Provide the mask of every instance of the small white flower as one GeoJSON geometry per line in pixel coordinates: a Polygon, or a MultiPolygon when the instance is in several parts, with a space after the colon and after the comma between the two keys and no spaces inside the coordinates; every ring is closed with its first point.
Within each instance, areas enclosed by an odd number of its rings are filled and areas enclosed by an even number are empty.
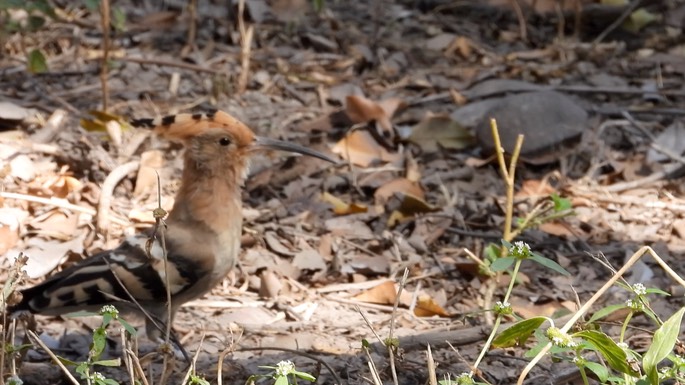
{"type": "Polygon", "coordinates": [[[623,350],[624,350],[624,351],[629,349],[629,347],[627,343],[623,342],[619,342],[618,344],[617,342],[617,346],[623,350]]]}
{"type": "Polygon", "coordinates": [[[102,314],[106,313],[110,313],[114,315],[118,315],[118,310],[112,305],[105,305],[101,308],[100,313],[102,314]]]}
{"type": "Polygon", "coordinates": [[[291,361],[287,360],[285,361],[281,361],[277,364],[276,373],[277,376],[286,376],[295,371],[295,366],[291,361]]]}
{"type": "Polygon", "coordinates": [[[529,245],[526,243],[522,241],[518,241],[514,243],[514,245],[516,249],[516,253],[521,255],[525,255],[529,254],[531,250],[529,245]]]}
{"type": "Polygon", "coordinates": [[[644,295],[646,294],[646,290],[645,286],[641,283],[637,283],[632,286],[632,288],[633,290],[636,295],[644,295]]]}
{"type": "Polygon", "coordinates": [[[106,379],[104,375],[98,372],[93,372],[92,375],[92,379],[98,381],[96,380],[104,381],[106,379]]]}

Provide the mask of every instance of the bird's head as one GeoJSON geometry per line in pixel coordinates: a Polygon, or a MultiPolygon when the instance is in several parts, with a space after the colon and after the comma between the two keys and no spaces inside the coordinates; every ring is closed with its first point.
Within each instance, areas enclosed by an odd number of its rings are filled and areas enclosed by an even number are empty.
{"type": "Polygon", "coordinates": [[[293,143],[257,136],[244,124],[229,114],[222,111],[217,111],[213,113],[201,114],[182,114],[169,116],[159,119],[142,119],[131,122],[135,126],[143,126],[153,128],[155,132],[161,136],[170,140],[181,142],[186,146],[186,160],[193,162],[196,169],[220,172],[236,169],[243,173],[247,172],[247,163],[252,152],[263,150],[279,150],[311,156],[334,163],[338,162],[324,154],[293,143]]]}

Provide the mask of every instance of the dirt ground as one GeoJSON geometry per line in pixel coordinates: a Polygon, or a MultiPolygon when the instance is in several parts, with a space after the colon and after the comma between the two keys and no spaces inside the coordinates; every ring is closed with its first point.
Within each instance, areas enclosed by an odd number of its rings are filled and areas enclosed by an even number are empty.
{"type": "MultiPolygon", "coordinates": [[[[0,63],[0,154],[3,164],[0,247],[3,253],[1,283],[19,251],[30,256],[26,285],[99,250],[115,247],[123,236],[149,226],[158,203],[156,169],[159,174],[162,207],[171,207],[180,174],[182,149],[125,124],[128,119],[216,109],[230,112],[262,135],[296,142],[341,158],[341,166],[277,153],[255,156],[244,192],[245,218],[240,265],[213,293],[182,308],[173,327],[186,350],[197,355],[196,372],[215,384],[220,353],[230,348],[223,365],[223,383],[243,383],[263,366],[291,359],[299,370],[319,377],[319,383],[370,384],[369,357],[374,361],[384,382],[392,383],[388,355],[374,335],[400,337],[401,354],[395,358],[400,385],[423,384],[427,381],[426,344],[430,343],[439,378],[469,371],[491,329],[492,317],[481,311],[501,299],[509,281],[506,273],[495,286],[481,274],[465,250],[483,258],[486,247],[503,239],[505,186],[494,156],[489,117],[496,117],[505,150],[511,153],[517,133],[526,134],[516,176],[515,217],[522,218],[553,192],[571,201],[574,214],[531,227],[517,238],[571,272],[570,278],[525,262],[510,300],[517,314],[555,316],[577,309],[612,276],[602,258],[617,269],[641,246],[650,245],[677,274],[685,273],[685,204],[682,161],[685,148],[685,1],[645,1],[645,12],[656,19],[642,26],[631,18],[612,26],[626,9],[587,2],[578,5],[536,1],[535,9],[521,1],[521,19],[507,2],[474,2],[385,0],[370,2],[327,1],[318,13],[312,0],[249,1],[241,21],[237,3],[199,0],[194,10],[172,0],[161,6],[145,0],[113,3],[105,74],[108,92],[107,114],[103,114],[103,35],[98,11],[55,0],[56,15],[36,30],[3,30],[0,63]],[[394,310],[395,292],[406,268],[409,274],[399,306],[394,310]],[[40,72],[41,58],[26,59],[35,48],[45,57],[47,70],[40,72]],[[363,339],[371,343],[370,357],[361,349],[363,339]],[[103,183],[115,173],[114,186],[103,183]]],[[[74,361],[84,360],[97,319],[38,317],[38,330],[57,353],[74,361]]],[[[675,294],[650,303],[664,319],[684,305],[682,291],[650,257],[643,258],[626,279],[675,294]]],[[[491,384],[513,384],[529,358],[521,347],[491,350],[478,369],[491,384]]],[[[69,383],[43,350],[30,350],[20,371],[25,384],[69,383]]],[[[580,384],[575,366],[546,361],[536,367],[525,383],[580,384]]],[[[654,327],[646,317],[635,318],[627,341],[633,349],[643,352],[654,327]]],[[[612,288],[595,307],[625,302],[627,292],[612,288]]],[[[120,339],[112,332],[107,356],[120,356],[120,339]]],[[[601,325],[608,334],[617,335],[621,320],[607,320],[601,325]]],[[[119,367],[102,371],[125,384],[129,378],[119,367]]],[[[180,360],[171,383],[181,383],[187,364],[180,360]]],[[[144,336],[139,337],[141,356],[155,348],[144,336]]],[[[2,15],[4,21],[28,16],[16,10],[2,15]]]]}

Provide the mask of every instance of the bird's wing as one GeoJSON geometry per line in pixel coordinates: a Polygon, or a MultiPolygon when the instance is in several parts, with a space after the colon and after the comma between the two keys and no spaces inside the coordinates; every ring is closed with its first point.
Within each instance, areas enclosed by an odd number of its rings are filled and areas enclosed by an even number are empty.
{"type": "Polygon", "coordinates": [[[22,302],[13,310],[28,310],[34,313],[53,314],[61,314],[79,309],[92,309],[107,304],[122,302],[137,302],[141,304],[166,301],[166,270],[169,277],[168,281],[172,295],[177,295],[198,282],[201,272],[191,266],[192,260],[176,254],[173,243],[167,244],[167,265],[165,270],[163,249],[157,241],[151,243],[149,234],[139,234],[127,238],[115,249],[101,252],[74,265],[54,275],[39,285],[22,291],[23,297],[22,302]]]}

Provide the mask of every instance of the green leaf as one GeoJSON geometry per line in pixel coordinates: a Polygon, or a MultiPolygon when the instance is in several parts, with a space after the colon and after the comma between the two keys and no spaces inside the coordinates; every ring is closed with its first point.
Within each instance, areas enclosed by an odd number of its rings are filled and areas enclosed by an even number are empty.
{"type": "Polygon", "coordinates": [[[84,374],[88,371],[89,367],[88,363],[86,362],[82,362],[76,366],[75,370],[79,375],[80,373],[82,380],[86,375],[84,374]]]}
{"type": "Polygon", "coordinates": [[[45,18],[41,16],[32,15],[28,17],[27,25],[29,31],[34,32],[40,30],[45,24],[46,20],[45,18]]]}
{"type": "Polygon", "coordinates": [[[60,356],[57,356],[58,360],[64,364],[66,366],[76,366],[80,364],[60,356]]]}
{"type": "Polygon", "coordinates": [[[28,67],[28,71],[34,74],[41,73],[48,71],[47,62],[45,57],[42,52],[38,49],[34,49],[28,53],[27,60],[28,67]]]}
{"type": "Polygon", "coordinates": [[[96,328],[93,334],[92,341],[93,341],[91,350],[93,353],[94,359],[100,356],[104,350],[106,343],[106,332],[104,328],[96,328]]]}
{"type": "Polygon", "coordinates": [[[25,0],[3,0],[1,1],[0,2],[0,10],[7,10],[15,8],[21,8],[23,9],[25,5],[25,0]]]}
{"type": "Polygon", "coordinates": [[[489,261],[493,261],[497,260],[500,256],[501,254],[501,250],[499,246],[495,244],[491,243],[484,249],[484,254],[489,261]]]}
{"type": "Polygon", "coordinates": [[[56,17],[56,15],[54,9],[49,2],[50,1],[44,0],[32,0],[34,1],[30,2],[31,7],[30,8],[34,10],[37,10],[51,17],[56,17]]]}
{"type": "Polygon", "coordinates": [[[191,375],[187,383],[189,384],[196,385],[210,385],[210,383],[205,379],[197,375],[191,375]]]}
{"type": "Polygon", "coordinates": [[[95,316],[99,316],[99,313],[84,311],[78,311],[76,312],[68,313],[64,315],[64,317],[75,318],[80,317],[95,316]]]}
{"type": "Polygon", "coordinates": [[[104,313],[102,316],[102,327],[106,327],[110,323],[113,318],[112,314],[108,313],[104,313]]]}
{"type": "Polygon", "coordinates": [[[286,376],[279,376],[276,378],[276,382],[275,380],[274,385],[290,385],[286,376]]]}
{"type": "Polygon", "coordinates": [[[594,313],[592,317],[589,319],[588,323],[591,323],[595,321],[605,317],[612,313],[617,311],[623,309],[627,308],[627,306],[623,304],[617,304],[613,305],[610,305],[603,308],[594,313]]]}
{"type": "Polygon", "coordinates": [[[607,368],[599,363],[593,362],[587,361],[584,366],[588,369],[590,370],[597,376],[600,381],[600,383],[606,383],[607,380],[609,376],[609,372],[607,368]]]}
{"type": "Polygon", "coordinates": [[[119,385],[119,384],[116,380],[108,378],[104,378],[106,379],[96,381],[104,385],[119,385]]]}
{"type": "Polygon", "coordinates": [[[508,269],[516,260],[516,258],[514,257],[500,257],[502,258],[498,258],[490,265],[490,269],[495,272],[504,271],[508,269]]]}
{"type": "Polygon", "coordinates": [[[647,294],[657,294],[666,296],[670,296],[671,294],[660,289],[656,288],[647,288],[646,291],[647,294]]]}
{"type": "Polygon", "coordinates": [[[672,351],[677,339],[683,316],[685,312],[685,306],[669,318],[655,333],[651,345],[643,358],[643,367],[648,377],[654,384],[658,383],[657,365],[662,360],[672,351]]]}
{"type": "Polygon", "coordinates": [[[299,378],[312,382],[316,381],[316,377],[308,373],[304,372],[297,371],[293,371],[293,374],[299,378]]]}
{"type": "Polygon", "coordinates": [[[527,340],[548,318],[546,317],[535,317],[518,322],[517,323],[501,332],[493,341],[492,346],[502,348],[515,346],[524,344],[527,340]]]}
{"type": "Polygon", "coordinates": [[[137,333],[137,330],[131,325],[128,322],[121,318],[119,318],[118,321],[131,336],[135,337],[137,333]]]}
{"type": "Polygon", "coordinates": [[[550,196],[553,202],[554,206],[554,210],[555,212],[559,212],[572,209],[572,205],[570,200],[565,198],[560,197],[557,193],[552,193],[550,196]]]}
{"type": "Polygon", "coordinates": [[[89,11],[94,12],[98,11],[100,7],[100,0],[83,0],[84,3],[86,7],[89,11]]]}
{"type": "Polygon", "coordinates": [[[113,359],[103,360],[94,361],[93,364],[96,365],[112,367],[116,367],[121,366],[121,360],[122,359],[118,358],[117,359],[113,359]]]}
{"type": "Polygon", "coordinates": [[[531,253],[530,259],[552,270],[565,276],[570,276],[570,273],[567,271],[556,262],[548,258],[542,256],[536,253],[531,253]]]}
{"type": "Polygon", "coordinates": [[[111,24],[117,31],[121,32],[125,31],[126,23],[126,14],[123,9],[119,7],[112,8],[112,20],[111,24]]]}
{"type": "Polygon", "coordinates": [[[587,330],[572,334],[575,337],[579,337],[584,339],[593,345],[597,350],[605,359],[611,368],[625,374],[636,376],[640,375],[628,364],[626,354],[611,338],[602,332],[591,330],[587,330]]]}

